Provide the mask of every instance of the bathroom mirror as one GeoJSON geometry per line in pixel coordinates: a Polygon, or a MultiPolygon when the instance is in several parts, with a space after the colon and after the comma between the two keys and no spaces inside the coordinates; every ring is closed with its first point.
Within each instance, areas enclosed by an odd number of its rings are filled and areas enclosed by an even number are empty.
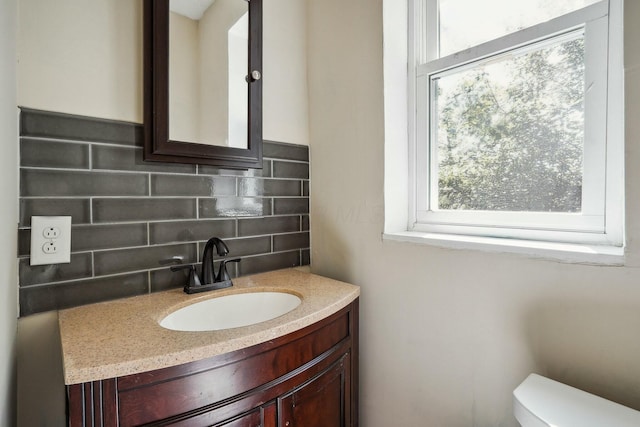
{"type": "Polygon", "coordinates": [[[231,168],[262,168],[262,0],[144,0],[144,77],[145,81],[144,118],[144,160],[151,161],[206,164],[231,168]]]}

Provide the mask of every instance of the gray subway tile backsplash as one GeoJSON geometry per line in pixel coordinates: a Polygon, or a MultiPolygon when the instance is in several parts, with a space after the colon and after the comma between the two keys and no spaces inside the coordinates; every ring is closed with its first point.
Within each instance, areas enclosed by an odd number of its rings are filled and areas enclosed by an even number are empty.
{"type": "Polygon", "coordinates": [[[21,288],[19,296],[21,315],[68,308],[84,304],[94,303],[114,299],[145,294],[149,292],[148,273],[144,272],[106,277],[101,277],[84,280],[21,288]]]}
{"type": "Polygon", "coordinates": [[[297,216],[283,216],[246,219],[238,219],[238,236],[242,237],[260,235],[275,234],[301,231],[301,218],[297,216]]]}
{"type": "Polygon", "coordinates": [[[188,274],[187,270],[184,270],[173,272],[168,268],[154,270],[149,272],[150,282],[150,292],[157,292],[171,289],[183,287],[188,280],[188,274]]]}
{"type": "Polygon", "coordinates": [[[301,196],[301,180],[270,179],[245,178],[238,178],[238,196],[265,196],[269,197],[278,196],[301,196]]]}
{"type": "Polygon", "coordinates": [[[264,255],[248,258],[238,264],[239,274],[242,275],[254,274],[267,271],[293,267],[300,266],[301,258],[299,250],[294,251],[264,255]],[[243,262],[245,261],[252,261],[250,262],[243,262]]]}
{"type": "Polygon", "coordinates": [[[130,249],[124,249],[104,251],[98,251],[94,253],[95,274],[99,276],[142,270],[147,270],[164,267],[177,263],[178,258],[184,264],[196,262],[197,258],[196,250],[198,246],[194,243],[189,243],[185,244],[173,245],[149,246],[130,249]]]}
{"type": "Polygon", "coordinates": [[[146,245],[148,241],[147,230],[147,225],[143,223],[134,223],[130,224],[89,225],[72,226],[72,232],[71,251],[85,251],[107,249],[142,246],[146,245]]]}
{"type": "Polygon", "coordinates": [[[276,143],[268,141],[265,141],[263,148],[263,154],[265,158],[281,159],[309,162],[309,154],[308,147],[299,145],[283,143],[276,143]]]}
{"type": "Polygon", "coordinates": [[[148,196],[148,176],[142,174],[72,171],[45,169],[33,169],[21,168],[20,194],[24,197],[53,197],[58,196],[62,197],[81,196],[148,196]]]}
{"type": "Polygon", "coordinates": [[[55,141],[24,138],[20,145],[20,165],[26,167],[40,167],[57,168],[80,169],[88,169],[90,165],[89,156],[89,145],[85,144],[70,143],[55,141]]]}
{"type": "Polygon", "coordinates": [[[92,260],[91,253],[87,252],[83,253],[75,253],[70,256],[70,263],[47,265],[42,265],[30,266],[28,257],[20,259],[19,268],[19,276],[20,286],[24,287],[37,284],[40,284],[92,277],[92,260]]]}
{"type": "Polygon", "coordinates": [[[308,197],[303,197],[299,198],[274,198],[274,214],[277,215],[300,214],[305,214],[309,212],[309,201],[308,197]]]}
{"type": "Polygon", "coordinates": [[[277,235],[273,235],[273,248],[275,252],[279,252],[301,248],[308,248],[310,244],[309,232],[303,232],[301,233],[297,233],[277,235]]]}
{"type": "Polygon", "coordinates": [[[301,265],[310,265],[311,263],[311,256],[310,251],[309,249],[305,249],[301,251],[301,265]]]}
{"type": "Polygon", "coordinates": [[[151,175],[151,196],[195,196],[203,197],[222,196],[236,196],[236,178],[224,176],[220,177],[203,175],[194,176],[182,175],[151,175]]]}
{"type": "Polygon", "coordinates": [[[183,198],[97,198],[92,201],[93,223],[136,221],[188,219],[195,219],[197,214],[195,199],[183,198]]]}
{"type": "Polygon", "coordinates": [[[43,198],[31,199],[22,197],[19,204],[20,219],[19,224],[22,227],[29,227],[31,223],[31,216],[44,216],[48,215],[55,216],[61,216],[66,215],[72,217],[72,224],[87,224],[91,223],[91,203],[89,198],[43,198]]]}
{"type": "Polygon", "coordinates": [[[229,169],[208,165],[198,165],[198,174],[207,175],[225,175],[249,177],[271,177],[271,160],[267,159],[264,159],[262,169],[249,169],[243,170],[229,169]]]}
{"type": "Polygon", "coordinates": [[[279,178],[288,178],[309,179],[309,170],[308,163],[295,162],[273,161],[273,176],[279,178]]]}
{"type": "Polygon", "coordinates": [[[168,269],[175,257],[181,257],[183,263],[199,263],[204,242],[213,235],[226,239],[231,257],[242,257],[241,263],[228,265],[232,276],[249,274],[310,263],[308,192],[309,181],[308,146],[265,141],[263,169],[239,171],[200,165],[149,163],[142,160],[142,125],[27,109],[21,109],[21,176],[20,220],[18,234],[21,315],[25,315],[184,286],[185,272],[173,273],[168,269]],[[72,263],[44,266],[29,266],[30,219],[35,215],[72,215],[72,263]]]}
{"type": "Polygon", "coordinates": [[[143,136],[142,126],[137,124],[103,119],[82,117],[73,115],[21,108],[20,121],[20,137],[38,137],[79,141],[101,142],[134,146],[142,146],[143,136]]]}
{"type": "Polygon", "coordinates": [[[147,162],[143,162],[143,149],[140,147],[127,147],[99,144],[92,144],[91,156],[92,168],[98,170],[111,170],[144,172],[175,173],[180,173],[191,174],[195,173],[196,166],[187,164],[171,164],[147,162]]]}
{"type": "Polygon", "coordinates": [[[233,197],[223,197],[219,198],[199,198],[199,218],[245,217],[258,216],[265,216],[272,215],[272,198],[233,197]]]}
{"type": "Polygon", "coordinates": [[[30,239],[31,229],[18,229],[18,257],[22,257],[29,256],[30,252],[30,239]]]}
{"type": "Polygon", "coordinates": [[[175,242],[195,242],[208,239],[209,237],[216,236],[223,239],[235,237],[236,233],[236,223],[232,218],[227,220],[210,220],[159,222],[149,224],[149,232],[150,238],[149,243],[153,245],[170,243],[175,242]]]}

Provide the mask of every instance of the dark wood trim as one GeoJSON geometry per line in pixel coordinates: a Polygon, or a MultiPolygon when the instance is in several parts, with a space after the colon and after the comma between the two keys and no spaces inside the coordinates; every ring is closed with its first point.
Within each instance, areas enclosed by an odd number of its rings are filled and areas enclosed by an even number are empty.
{"type": "MultiPolygon", "coordinates": [[[[169,0],[144,0],[144,160],[175,163],[191,163],[243,169],[250,168],[262,168],[262,78],[248,83],[248,148],[244,149],[170,140],[169,135],[169,0]]],[[[262,0],[250,0],[249,4],[249,70],[256,70],[262,73],[262,0]]]]}
{"type": "Polygon", "coordinates": [[[109,379],[105,380],[67,386],[68,426],[73,427],[92,426],[96,425],[103,426],[118,426],[118,402],[117,379],[109,379]],[[81,401],[82,405],[74,404],[81,401]]]}

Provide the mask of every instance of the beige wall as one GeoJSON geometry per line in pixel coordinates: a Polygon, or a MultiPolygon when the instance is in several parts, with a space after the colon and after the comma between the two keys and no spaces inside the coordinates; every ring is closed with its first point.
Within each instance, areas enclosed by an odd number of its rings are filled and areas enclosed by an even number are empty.
{"type": "Polygon", "coordinates": [[[263,94],[263,133],[264,139],[309,145],[308,87],[306,48],[306,1],[296,0],[263,0],[264,25],[263,34],[263,69],[264,73],[263,94]]]}
{"type": "MultiPolygon", "coordinates": [[[[310,143],[312,150],[311,199],[312,271],[361,285],[361,425],[369,427],[408,426],[460,427],[479,426],[516,426],[512,413],[512,390],[531,372],[537,372],[599,394],[640,410],[640,271],[635,267],[603,267],[565,264],[506,254],[493,254],[382,241],[384,145],[382,51],[382,0],[308,0],[310,143]]],[[[631,260],[639,258],[640,250],[635,242],[640,238],[640,140],[640,31],[640,1],[626,0],[626,20],[627,213],[631,260]]]]}
{"type": "Polygon", "coordinates": [[[100,0],[87,2],[82,0],[47,1],[37,0],[21,0],[18,5],[18,105],[39,109],[138,122],[142,122],[142,1],[120,0],[100,0]]]}
{"type": "MultiPolygon", "coordinates": [[[[38,109],[142,123],[142,1],[120,0],[62,0],[58,1],[20,0],[18,10],[18,105],[38,109]]],[[[307,91],[304,24],[305,4],[298,0],[270,0],[264,3],[264,77],[263,86],[264,128],[264,139],[308,145],[307,91]]]]}
{"type": "Polygon", "coordinates": [[[7,426],[14,425],[15,405],[14,347],[16,332],[17,304],[17,265],[15,260],[17,251],[16,231],[18,219],[17,208],[17,193],[18,183],[17,162],[18,162],[16,93],[15,84],[16,73],[15,58],[16,53],[15,46],[16,37],[15,32],[16,0],[1,0],[0,5],[0,143],[3,152],[0,158],[0,196],[4,202],[0,214],[0,287],[0,425],[7,426]]]}

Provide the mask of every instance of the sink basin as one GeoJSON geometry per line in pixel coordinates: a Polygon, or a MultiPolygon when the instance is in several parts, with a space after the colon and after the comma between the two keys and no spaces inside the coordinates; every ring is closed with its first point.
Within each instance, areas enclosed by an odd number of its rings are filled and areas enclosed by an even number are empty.
{"type": "Polygon", "coordinates": [[[220,330],[251,325],[272,319],[287,313],[296,308],[301,302],[300,298],[292,294],[281,292],[254,292],[226,295],[195,303],[172,312],[159,322],[161,327],[178,331],[205,331],[220,330]]]}

